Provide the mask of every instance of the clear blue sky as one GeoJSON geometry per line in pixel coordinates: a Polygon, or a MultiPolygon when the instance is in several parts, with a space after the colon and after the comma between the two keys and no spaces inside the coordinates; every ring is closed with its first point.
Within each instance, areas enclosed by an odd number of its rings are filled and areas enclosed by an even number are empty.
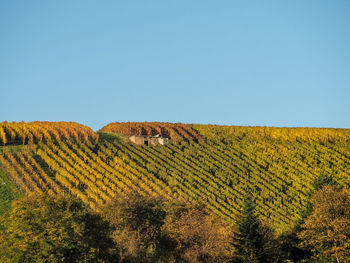
{"type": "Polygon", "coordinates": [[[15,121],[50,120],[76,121],[97,129],[110,122],[119,121],[159,121],[193,123],[206,123],[261,126],[297,126],[350,128],[350,0],[252,1],[247,0],[235,1],[164,1],[91,1],[3,0],[0,4],[0,120],[15,121]]]}

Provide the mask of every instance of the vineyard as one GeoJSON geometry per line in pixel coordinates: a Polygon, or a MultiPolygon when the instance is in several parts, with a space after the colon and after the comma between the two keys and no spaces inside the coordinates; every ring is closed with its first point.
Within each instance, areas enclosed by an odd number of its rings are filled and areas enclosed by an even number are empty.
{"type": "Polygon", "coordinates": [[[247,192],[251,193],[255,198],[261,219],[271,222],[281,231],[286,229],[298,219],[305,206],[314,179],[323,174],[329,175],[346,189],[350,190],[350,130],[344,129],[249,127],[161,123],[113,123],[109,124],[96,133],[88,127],[76,123],[66,122],[51,122],[9,123],[0,123],[0,172],[2,180],[2,192],[16,193],[15,184],[21,193],[37,191],[54,195],[61,192],[70,193],[78,197],[96,211],[112,198],[123,192],[134,191],[146,195],[158,195],[168,198],[176,198],[190,202],[198,200],[205,203],[210,209],[229,222],[233,222],[241,210],[243,199],[247,192]],[[164,146],[138,146],[129,141],[128,135],[155,135],[157,134],[170,138],[170,142],[164,146]]]}

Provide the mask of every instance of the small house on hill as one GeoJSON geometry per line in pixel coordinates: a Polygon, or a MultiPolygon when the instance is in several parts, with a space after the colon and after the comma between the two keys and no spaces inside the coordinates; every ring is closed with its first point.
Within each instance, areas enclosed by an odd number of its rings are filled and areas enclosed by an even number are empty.
{"type": "Polygon", "coordinates": [[[130,141],[134,142],[135,144],[142,145],[147,145],[145,146],[152,145],[159,145],[157,144],[163,145],[167,144],[167,143],[169,140],[169,138],[164,137],[158,134],[158,135],[153,136],[139,135],[133,135],[129,137],[130,141]]]}

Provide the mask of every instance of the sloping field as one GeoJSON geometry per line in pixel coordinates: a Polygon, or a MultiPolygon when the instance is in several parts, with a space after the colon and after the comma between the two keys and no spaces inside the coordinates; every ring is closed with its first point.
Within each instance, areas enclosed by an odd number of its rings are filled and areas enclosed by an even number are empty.
{"type": "Polygon", "coordinates": [[[210,209],[228,221],[233,221],[239,213],[245,193],[250,192],[255,198],[261,218],[271,222],[280,230],[284,230],[298,218],[305,204],[314,179],[321,174],[332,175],[334,179],[346,189],[350,189],[350,129],[287,128],[249,127],[205,125],[192,125],[165,123],[112,123],[104,127],[97,134],[85,126],[74,123],[64,123],[37,122],[33,123],[0,123],[0,130],[0,160],[0,167],[19,188],[22,192],[45,191],[53,195],[63,190],[79,197],[93,208],[98,210],[100,206],[121,192],[132,190],[143,194],[158,195],[191,201],[200,200],[208,205],[210,209]],[[154,135],[160,134],[171,139],[167,145],[147,146],[136,145],[128,140],[129,135],[154,135]],[[12,145],[25,145],[17,148],[12,145]]]}
{"type": "Polygon", "coordinates": [[[11,202],[13,200],[18,197],[20,193],[19,192],[17,187],[16,186],[0,168],[0,214],[4,213],[6,211],[10,208],[11,202]]]}

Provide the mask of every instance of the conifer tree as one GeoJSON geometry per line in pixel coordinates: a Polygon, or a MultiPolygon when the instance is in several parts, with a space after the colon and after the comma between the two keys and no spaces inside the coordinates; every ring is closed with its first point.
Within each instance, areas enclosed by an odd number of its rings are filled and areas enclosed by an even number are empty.
{"type": "Polygon", "coordinates": [[[236,263],[240,263],[249,262],[254,263],[267,262],[265,258],[264,245],[264,239],[261,233],[261,224],[259,220],[255,214],[255,206],[251,196],[247,195],[244,200],[243,209],[242,214],[237,224],[237,232],[234,238],[233,243],[234,248],[235,246],[236,252],[234,258],[232,262],[236,263]]]}

